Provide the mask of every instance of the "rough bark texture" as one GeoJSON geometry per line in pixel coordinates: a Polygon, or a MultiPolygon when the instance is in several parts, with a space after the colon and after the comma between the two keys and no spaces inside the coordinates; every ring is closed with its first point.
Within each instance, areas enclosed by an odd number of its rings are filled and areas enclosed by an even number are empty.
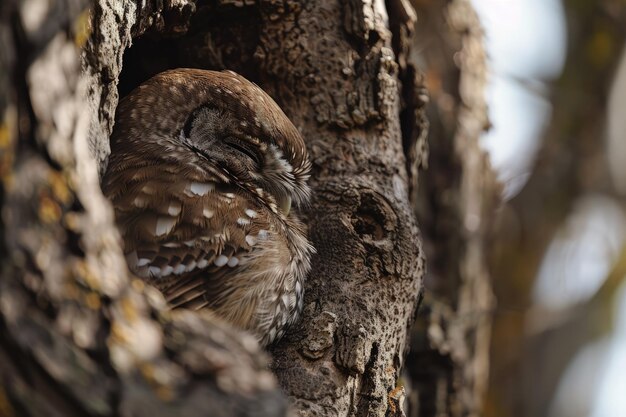
{"type": "MultiPolygon", "coordinates": [[[[423,265],[417,230],[409,200],[409,174],[422,157],[413,145],[423,134],[405,127],[404,149],[413,156],[404,158],[401,122],[401,87],[398,81],[405,45],[392,45],[391,26],[398,33],[408,33],[414,20],[405,1],[359,0],[329,1],[174,1],[146,3],[96,1],[89,16],[83,3],[66,0],[47,7],[41,2],[4,2],[1,9],[0,38],[13,79],[0,79],[3,121],[3,266],[0,297],[1,405],[6,415],[216,415],[284,416],[287,405],[254,342],[202,314],[168,313],[160,294],[127,276],[110,210],[98,187],[98,170],[102,172],[108,153],[108,141],[118,97],[155,73],[170,67],[230,68],[253,80],[273,96],[304,135],[313,160],[314,203],[307,213],[311,238],[318,251],[306,288],[305,309],[301,323],[271,352],[274,358],[271,366],[298,415],[341,416],[402,415],[402,389],[397,384],[419,295],[423,265]],[[87,40],[81,65],[76,49],[87,40]],[[43,11],[39,20],[29,18],[36,15],[34,6],[43,11]],[[30,32],[19,26],[30,19],[30,32]],[[91,35],[83,28],[90,17],[91,35]]],[[[417,109],[419,100],[409,100],[408,113],[417,109]]]]}
{"type": "Polygon", "coordinates": [[[391,35],[385,24],[387,17],[383,1],[346,1],[342,2],[304,2],[286,7],[280,19],[273,18],[273,12],[262,10],[261,42],[254,55],[261,57],[262,84],[277,97],[306,138],[314,163],[313,184],[316,194],[309,218],[311,237],[318,253],[305,298],[305,313],[299,330],[274,349],[274,370],[287,393],[296,399],[295,405],[300,414],[327,416],[352,415],[365,416],[384,415],[389,403],[388,395],[396,386],[406,347],[407,331],[413,320],[423,268],[417,231],[408,199],[408,177],[405,169],[400,124],[400,103],[397,67],[391,47],[391,35]]]}
{"type": "Polygon", "coordinates": [[[411,352],[407,360],[407,372],[414,387],[410,400],[410,416],[481,416],[483,398],[486,392],[489,369],[489,347],[492,311],[494,304],[488,267],[489,234],[493,227],[493,213],[499,201],[500,188],[479,141],[488,124],[484,90],[486,83],[486,56],[482,42],[483,32],[469,0],[437,1],[414,1],[422,25],[418,26],[415,51],[419,51],[411,59],[421,70],[432,101],[427,113],[430,121],[428,170],[420,176],[417,208],[428,262],[424,300],[412,335],[411,352]]]}

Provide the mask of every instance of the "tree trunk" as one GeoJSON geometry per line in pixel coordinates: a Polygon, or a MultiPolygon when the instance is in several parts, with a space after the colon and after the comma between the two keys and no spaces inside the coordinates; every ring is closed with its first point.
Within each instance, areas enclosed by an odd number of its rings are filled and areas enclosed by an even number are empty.
{"type": "Polygon", "coordinates": [[[113,2],[99,0],[90,5],[81,0],[12,2],[0,5],[0,45],[9,77],[0,78],[3,234],[0,304],[0,375],[0,415],[249,416],[285,416],[287,402],[267,367],[266,357],[249,337],[204,314],[169,312],[158,292],[127,274],[109,204],[102,196],[98,182],[109,152],[108,141],[119,96],[163,69],[185,66],[235,70],[258,84],[274,97],[305,137],[314,167],[311,184],[316,192],[312,206],[305,214],[317,253],[306,287],[304,314],[299,324],[272,350],[271,368],[297,415],[342,416],[402,415],[402,388],[398,382],[419,296],[424,267],[419,238],[408,194],[423,154],[424,124],[414,125],[421,114],[415,75],[406,62],[408,40],[415,18],[406,0],[280,1],[219,1],[113,2]]]}

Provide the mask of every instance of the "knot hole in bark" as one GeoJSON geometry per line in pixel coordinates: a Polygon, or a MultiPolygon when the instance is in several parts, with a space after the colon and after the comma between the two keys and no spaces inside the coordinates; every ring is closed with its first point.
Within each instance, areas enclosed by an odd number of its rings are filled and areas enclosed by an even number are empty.
{"type": "Polygon", "coordinates": [[[362,238],[365,243],[382,243],[389,240],[395,228],[395,219],[396,217],[392,208],[387,202],[383,196],[376,192],[368,190],[360,193],[360,200],[357,208],[353,213],[351,220],[355,232],[362,238]]]}

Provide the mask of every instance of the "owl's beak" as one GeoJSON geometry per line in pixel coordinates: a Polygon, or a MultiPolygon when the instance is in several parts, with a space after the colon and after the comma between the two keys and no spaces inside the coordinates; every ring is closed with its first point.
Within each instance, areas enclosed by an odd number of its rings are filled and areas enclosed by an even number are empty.
{"type": "Polygon", "coordinates": [[[284,214],[286,216],[289,214],[291,207],[292,200],[290,196],[286,195],[282,195],[279,199],[278,203],[279,207],[279,208],[284,214]]]}

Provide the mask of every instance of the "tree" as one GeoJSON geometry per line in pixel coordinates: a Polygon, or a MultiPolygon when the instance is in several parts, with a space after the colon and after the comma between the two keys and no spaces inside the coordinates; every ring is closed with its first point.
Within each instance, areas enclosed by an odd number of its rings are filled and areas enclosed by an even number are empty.
{"type": "MultiPolygon", "coordinates": [[[[1,366],[0,415],[53,415],[230,415],[270,416],[287,414],[286,393],[298,415],[403,415],[403,383],[399,381],[424,277],[424,260],[412,205],[417,201],[417,168],[425,162],[425,97],[421,76],[407,60],[416,15],[406,0],[370,1],[221,0],[213,1],[120,2],[69,0],[53,3],[8,1],[0,5],[0,48],[4,50],[0,86],[3,235],[0,300],[1,366]],[[266,359],[249,337],[206,315],[168,311],[158,292],[127,274],[110,208],[99,189],[98,174],[104,167],[118,97],[160,70],[181,66],[233,70],[254,81],[275,98],[304,136],[313,161],[314,202],[305,214],[317,253],[307,286],[302,322],[270,350],[272,377],[266,359]]],[[[459,97],[464,101],[454,117],[463,123],[439,153],[452,160],[455,176],[448,184],[429,183],[427,201],[445,188],[460,192],[450,217],[458,219],[485,196],[472,187],[492,193],[488,168],[475,143],[485,124],[482,112],[473,126],[475,102],[460,85],[459,97]]],[[[485,271],[469,269],[450,287],[448,303],[454,305],[444,319],[451,322],[471,311],[474,283],[480,283],[480,302],[490,301],[485,271]]],[[[485,371],[484,348],[469,340],[472,351],[461,357],[443,355],[450,365],[450,404],[456,396],[479,398],[480,384],[466,391],[457,386],[466,369],[485,371]]],[[[457,267],[470,260],[482,262],[483,227],[476,234],[458,236],[462,250],[448,255],[457,267]]],[[[448,341],[463,351],[465,334],[479,329],[475,341],[488,341],[488,322],[470,323],[448,341]]],[[[428,374],[412,373],[420,392],[420,408],[438,382],[428,374]]],[[[460,0],[438,6],[447,10],[457,23],[469,4],[460,0]]],[[[415,351],[412,364],[427,363],[433,352],[415,351]]],[[[426,316],[426,325],[442,324],[431,314],[426,316]]],[[[474,56],[463,41],[467,59],[474,56]]],[[[468,60],[460,69],[468,71],[472,63],[468,60]]],[[[483,88],[479,81],[471,97],[483,88]]],[[[487,210],[472,213],[482,219],[487,210]]]]}

